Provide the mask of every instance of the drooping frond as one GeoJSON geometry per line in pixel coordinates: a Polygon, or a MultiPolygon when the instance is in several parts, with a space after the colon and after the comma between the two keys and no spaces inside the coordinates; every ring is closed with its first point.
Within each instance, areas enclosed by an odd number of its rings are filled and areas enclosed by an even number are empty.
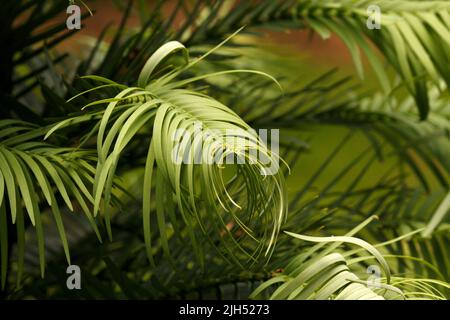
{"type": "Polygon", "coordinates": [[[39,250],[41,274],[43,277],[45,268],[45,257],[44,253],[45,239],[41,215],[41,203],[46,203],[50,208],[55,221],[68,264],[70,264],[70,258],[69,249],[60,210],[61,202],[72,211],[74,210],[72,201],[76,201],[86,216],[97,236],[101,240],[98,229],[90,208],[93,203],[93,199],[89,190],[94,182],[95,169],[92,164],[96,154],[89,151],[70,148],[56,147],[50,144],[36,141],[36,137],[42,137],[46,132],[45,128],[39,128],[34,125],[18,120],[0,120],[0,127],[0,172],[1,252],[1,264],[2,286],[4,286],[8,269],[8,257],[11,253],[8,235],[13,237],[17,236],[17,278],[19,283],[23,274],[25,245],[25,228],[31,224],[36,229],[37,241],[39,250]]]}
{"type": "MultiPolygon", "coordinates": [[[[199,92],[189,89],[190,84],[215,74],[210,74],[179,80],[176,77],[208,55],[192,61],[188,61],[180,67],[171,70],[163,63],[177,51],[185,52],[185,62],[188,52],[179,42],[169,42],[160,48],[151,56],[141,72],[138,82],[139,86],[124,89],[113,98],[91,102],[86,108],[99,104],[108,103],[97,126],[97,138],[98,162],[93,192],[94,196],[94,215],[100,209],[100,200],[104,197],[103,208],[110,236],[108,206],[112,183],[121,154],[138,133],[148,136],[148,154],[146,159],[143,186],[143,215],[144,233],[149,259],[153,260],[150,227],[152,207],[151,195],[154,186],[157,199],[156,212],[162,244],[169,256],[166,234],[166,224],[178,225],[180,220],[188,226],[187,231],[198,257],[202,259],[201,247],[196,233],[210,229],[216,230],[215,238],[207,238],[212,243],[222,243],[221,249],[229,252],[234,247],[245,251],[239,244],[241,236],[247,235],[254,239],[256,244],[248,258],[254,259],[264,248],[268,254],[273,249],[274,243],[287,209],[283,177],[279,169],[279,157],[238,115],[219,102],[199,92]],[[251,230],[255,223],[266,228],[256,234],[251,230]],[[236,166],[229,166],[231,160],[236,166]],[[178,215],[174,214],[177,207],[178,215]]],[[[70,119],[50,130],[47,136],[57,129],[76,123],[78,119],[70,119]]],[[[222,73],[242,72],[261,73],[249,70],[223,71],[222,73]]],[[[93,119],[88,116],[80,121],[93,119]]],[[[101,80],[100,76],[91,79],[101,80]]]]}

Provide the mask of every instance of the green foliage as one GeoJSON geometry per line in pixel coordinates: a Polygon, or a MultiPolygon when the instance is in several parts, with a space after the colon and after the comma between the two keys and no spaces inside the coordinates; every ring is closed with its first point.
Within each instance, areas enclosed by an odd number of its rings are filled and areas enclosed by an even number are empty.
{"type": "Polygon", "coordinates": [[[39,29],[67,6],[67,1],[56,1],[10,0],[0,12],[0,41],[11,45],[0,48],[1,77],[0,82],[0,270],[3,298],[152,298],[389,299],[444,299],[449,297],[449,177],[449,108],[450,1],[358,1],[354,0],[230,1],[178,1],[168,16],[164,15],[164,0],[151,5],[119,2],[125,13],[109,44],[103,41],[110,29],[104,29],[85,58],[70,56],[79,62],[76,70],[64,70],[60,64],[70,53],[57,54],[52,48],[72,34],[61,24],[39,29]],[[337,35],[348,48],[359,77],[354,80],[335,69],[319,74],[296,56],[293,63],[278,48],[257,46],[263,30],[285,30],[294,28],[314,32],[326,39],[337,35]],[[81,265],[83,290],[70,292],[65,287],[65,264],[81,265]],[[280,153],[275,155],[252,128],[280,128],[280,153]],[[381,29],[367,29],[368,5],[378,5],[382,12],[381,29]],[[206,161],[209,157],[229,155],[246,160],[244,164],[220,165],[206,161]],[[253,151],[283,163],[276,175],[268,174],[265,164],[253,151]],[[201,155],[201,164],[174,163],[172,151],[176,149],[192,160],[201,155]],[[377,286],[370,286],[368,267],[379,266],[384,273],[377,286]],[[135,31],[126,27],[126,22],[137,7],[143,22],[135,31]],[[379,81],[376,88],[362,80],[368,63],[379,81]],[[183,129],[192,144],[175,135],[183,129]],[[198,127],[215,132],[206,139],[198,127]],[[185,17],[178,28],[173,23],[179,14],[185,17]],[[259,53],[257,60],[249,54],[252,49],[259,53]],[[226,144],[230,137],[238,144],[226,144]],[[230,136],[229,130],[242,130],[230,136]]]}
{"type": "MultiPolygon", "coordinates": [[[[309,299],[322,300],[326,299],[347,300],[378,300],[386,298],[391,299],[403,299],[410,298],[415,299],[424,298],[445,299],[445,295],[439,291],[438,287],[446,289],[450,288],[446,282],[421,279],[414,279],[397,277],[393,281],[389,266],[382,254],[376,248],[365,241],[351,236],[313,237],[289,233],[292,237],[317,243],[309,249],[293,258],[281,274],[275,276],[262,284],[252,293],[254,298],[277,283],[282,284],[270,295],[270,299],[296,299],[300,300],[309,299]],[[374,278],[363,281],[349,269],[354,264],[375,258],[382,268],[376,269],[371,265],[371,269],[367,269],[366,273],[373,273],[377,274],[377,270],[383,270],[385,277],[374,278]],[[369,256],[351,257],[356,254],[361,254],[360,250],[347,251],[342,254],[334,252],[338,246],[345,243],[357,245],[370,254],[369,256]],[[323,246],[328,243],[333,243],[328,248],[323,246]],[[404,291],[398,288],[402,287],[404,291]]],[[[365,222],[351,231],[350,234],[355,233],[373,219],[370,218],[365,222]]]]}
{"type": "MultiPolygon", "coordinates": [[[[158,73],[157,66],[176,51],[183,50],[186,61],[188,54],[183,45],[177,42],[169,42],[157,50],[144,66],[138,80],[140,87],[128,87],[119,92],[114,98],[95,101],[85,106],[85,108],[104,103],[108,104],[104,112],[94,112],[87,120],[100,113],[101,117],[91,133],[97,136],[98,161],[94,185],[94,216],[98,211],[102,197],[108,233],[112,238],[108,206],[116,169],[122,152],[141,129],[151,131],[144,172],[142,209],[145,239],[149,260],[153,262],[150,227],[152,180],[156,175],[156,209],[159,231],[165,253],[170,256],[166,235],[166,217],[170,218],[172,225],[177,225],[180,219],[188,228],[194,250],[202,260],[203,255],[193,230],[195,225],[202,230],[214,228],[217,234],[228,233],[233,245],[240,247],[232,235],[233,230],[228,230],[227,225],[231,223],[252,234],[250,223],[254,220],[260,220],[258,224],[267,226],[268,231],[261,231],[264,235],[255,251],[260,252],[267,242],[267,254],[273,246],[287,209],[286,205],[283,175],[270,175],[260,156],[268,158],[273,156],[268,148],[239,116],[219,102],[196,91],[184,89],[186,85],[216,74],[212,74],[175,81],[174,78],[206,57],[208,53],[178,69],[153,79],[153,75],[158,73]],[[208,159],[224,160],[229,154],[244,158],[243,164],[238,166],[235,174],[227,182],[223,169],[208,159]],[[173,151],[178,148],[180,155],[187,155],[187,163],[174,162],[173,151]],[[180,218],[174,214],[175,206],[164,207],[172,202],[172,193],[180,213],[180,218]],[[205,130],[214,130],[209,138],[203,136],[205,130]],[[195,160],[198,156],[199,149],[201,153],[201,162],[195,160]],[[183,130],[185,134],[177,136],[177,130],[183,130]],[[229,139],[233,139],[237,145],[229,145],[229,139]],[[242,199],[240,205],[235,202],[236,198],[242,199]],[[249,187],[260,185],[255,189],[249,187]],[[195,126],[201,126],[201,131],[195,126]]],[[[83,120],[75,118],[65,120],[49,131],[47,137],[57,129],[83,120]]],[[[105,82],[107,86],[124,87],[106,79],[95,77],[89,78],[105,82]]],[[[207,239],[211,241],[219,240],[225,251],[231,251],[221,235],[219,239],[207,239]]],[[[102,85],[85,92],[106,88],[102,85]]]]}

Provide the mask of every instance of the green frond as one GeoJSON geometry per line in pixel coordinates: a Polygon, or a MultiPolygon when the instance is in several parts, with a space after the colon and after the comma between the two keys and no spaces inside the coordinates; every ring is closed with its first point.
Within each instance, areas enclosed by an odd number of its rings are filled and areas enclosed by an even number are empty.
{"type": "MultiPolygon", "coordinates": [[[[267,295],[272,299],[314,299],[319,300],[330,299],[343,300],[348,299],[352,300],[407,299],[446,299],[439,289],[449,289],[449,284],[443,281],[428,279],[419,279],[390,276],[390,269],[385,258],[376,247],[360,239],[349,236],[323,237],[312,237],[291,233],[287,233],[292,237],[316,243],[314,246],[293,257],[281,272],[274,274],[272,278],[263,283],[252,293],[251,297],[255,298],[267,295]],[[360,250],[346,251],[342,253],[336,252],[337,248],[344,243],[350,243],[360,246],[360,250]],[[365,272],[356,264],[370,259],[376,261],[379,265],[370,265],[365,272]],[[355,257],[356,253],[363,251],[369,252],[370,256],[355,257]],[[358,274],[366,273],[365,279],[361,279],[358,274]],[[333,243],[328,247],[323,246],[327,243],[333,243]],[[382,269],[385,273],[385,277],[380,274],[382,269]]],[[[369,219],[350,233],[354,233],[365,227],[370,220],[369,219]]]]}
{"type": "Polygon", "coordinates": [[[12,120],[1,120],[0,124],[2,139],[0,146],[0,206],[3,213],[2,230],[2,244],[6,249],[2,251],[2,285],[5,286],[5,277],[8,266],[8,243],[6,243],[8,233],[17,234],[18,284],[23,273],[23,266],[25,242],[25,227],[31,224],[36,230],[39,250],[41,274],[43,277],[45,268],[44,244],[45,238],[41,218],[41,203],[45,201],[51,210],[68,263],[70,264],[69,248],[60,210],[61,201],[73,212],[72,200],[76,200],[99,238],[101,239],[96,223],[89,208],[93,204],[93,199],[88,190],[93,182],[94,167],[89,159],[93,156],[92,152],[77,149],[56,147],[49,144],[35,141],[36,137],[45,135],[45,129],[20,121],[12,120]],[[8,229],[15,227],[17,231],[8,229]],[[22,211],[23,204],[26,214],[22,211]],[[11,213],[6,218],[6,212],[11,213]]]}
{"type": "Polygon", "coordinates": [[[204,10],[208,18],[204,19],[193,32],[183,29],[188,37],[183,40],[190,44],[202,41],[206,35],[212,37],[227,33],[245,24],[249,27],[282,26],[286,22],[291,23],[290,27],[301,29],[310,28],[326,39],[335,34],[346,44],[353,58],[358,74],[363,77],[363,64],[361,52],[365,55],[369,63],[378,77],[385,94],[390,94],[395,85],[385,68],[384,63],[373,46],[378,50],[401,78],[403,86],[412,94],[418,107],[421,119],[425,119],[429,113],[430,105],[428,94],[429,84],[448,89],[450,84],[450,72],[446,58],[450,51],[449,33],[450,1],[372,1],[342,0],[338,1],[326,0],[315,1],[311,0],[299,0],[281,2],[265,1],[256,4],[251,2],[235,7],[233,1],[227,5],[220,3],[208,6],[204,10]],[[374,23],[374,13],[368,9],[374,7],[379,8],[379,28],[369,28],[369,23],[374,23]],[[445,84],[441,85],[441,79],[445,84]]]}
{"type": "MultiPolygon", "coordinates": [[[[100,208],[100,201],[104,196],[103,209],[108,230],[111,237],[108,208],[112,183],[121,154],[139,132],[148,136],[148,150],[143,183],[143,215],[144,233],[149,260],[153,261],[150,227],[152,204],[151,197],[153,185],[156,189],[156,197],[167,202],[175,201],[181,220],[186,225],[194,249],[201,260],[202,256],[196,229],[200,229],[204,235],[206,230],[211,228],[217,232],[211,242],[218,241],[231,258],[232,247],[243,250],[234,234],[240,230],[255,240],[255,247],[247,256],[254,260],[265,247],[266,255],[273,250],[276,238],[287,209],[287,203],[285,197],[283,176],[267,164],[267,160],[278,163],[279,157],[269,149],[253,130],[235,113],[219,102],[199,92],[188,89],[189,84],[198,78],[176,80],[175,76],[186,70],[184,66],[152,79],[158,68],[164,70],[164,61],[177,50],[186,50],[179,42],[169,42],[154,53],[144,67],[139,78],[140,87],[125,88],[113,98],[92,102],[85,107],[108,103],[98,123],[97,144],[98,162],[93,190],[95,216],[100,208]],[[252,229],[256,219],[259,225],[267,226],[256,235],[252,229]],[[230,167],[225,165],[231,156],[240,164],[230,167]]],[[[165,238],[166,219],[175,217],[158,204],[156,210],[160,235],[166,248],[166,254],[170,256],[165,238]]],[[[58,125],[49,131],[47,136],[56,129],[79,122],[75,117],[58,125]]],[[[188,63],[188,68],[206,57],[208,53],[198,59],[188,63]]],[[[98,77],[90,77],[96,80],[104,80],[98,77]]]]}

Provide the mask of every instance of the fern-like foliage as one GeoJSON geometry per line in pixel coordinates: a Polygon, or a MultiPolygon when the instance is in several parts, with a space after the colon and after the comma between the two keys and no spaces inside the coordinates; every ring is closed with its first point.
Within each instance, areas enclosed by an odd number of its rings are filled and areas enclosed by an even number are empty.
{"type": "Polygon", "coordinates": [[[8,14],[2,14],[0,41],[13,44],[11,50],[1,49],[0,64],[9,66],[2,75],[1,115],[14,119],[0,120],[0,214],[1,282],[10,298],[36,297],[105,298],[249,298],[296,299],[442,299],[449,296],[448,253],[449,191],[448,97],[444,91],[449,88],[449,1],[292,0],[284,1],[177,1],[168,18],[164,14],[165,1],[157,1],[153,7],[138,3],[143,23],[136,31],[125,27],[134,8],[132,0],[123,5],[124,16],[109,45],[104,40],[110,29],[105,29],[79,64],[74,79],[72,74],[61,77],[54,67],[68,55],[54,55],[50,48],[69,36],[63,24],[41,31],[37,27],[68,5],[62,0],[44,4],[33,0],[7,1],[8,14]],[[362,79],[366,59],[380,81],[382,92],[378,92],[333,70],[322,74],[298,76],[280,56],[275,64],[286,64],[285,71],[275,75],[287,90],[280,90],[278,81],[264,72],[241,69],[251,66],[263,71],[268,64],[263,54],[252,66],[246,56],[247,43],[229,40],[237,31],[255,40],[265,28],[311,30],[326,40],[336,34],[347,46],[362,79]],[[73,262],[68,247],[83,270],[84,290],[68,293],[64,286],[66,274],[61,266],[73,262]],[[276,128],[281,130],[279,154],[271,149],[252,128],[276,128]],[[369,284],[366,270],[374,264],[384,272],[375,286],[369,284]],[[372,22],[374,4],[381,11],[380,29],[368,29],[367,21],[372,22]],[[43,73],[51,75],[54,86],[36,78],[43,73]],[[276,173],[270,170],[270,159],[281,164],[276,173]],[[380,219],[371,218],[355,228],[351,227],[374,214],[380,219]],[[184,17],[179,27],[173,25],[178,16],[184,17]],[[175,162],[174,154],[188,161],[175,162]],[[106,233],[110,241],[98,243],[106,233]],[[236,164],[225,163],[231,157],[236,164]]]}
{"type": "Polygon", "coordinates": [[[339,1],[325,0],[296,0],[292,1],[270,1],[238,3],[231,1],[219,1],[205,8],[195,7],[194,12],[203,10],[205,17],[199,25],[190,29],[183,28],[180,37],[189,44],[229,32],[245,24],[250,27],[285,27],[315,30],[324,40],[334,34],[341,38],[348,48],[352,56],[359,75],[363,77],[362,51],[378,77],[385,93],[389,94],[394,88],[405,87],[414,97],[422,119],[426,119],[430,107],[428,94],[429,82],[440,88],[449,88],[450,80],[450,72],[447,60],[450,48],[449,39],[450,1],[375,1],[343,0],[339,1]],[[372,46],[374,45],[403,81],[399,84],[393,81],[385,69],[384,63],[372,46]],[[380,11],[379,19],[375,18],[371,10],[374,6],[380,11]],[[369,28],[368,25],[373,22],[379,23],[379,28],[369,28]]]}
{"type": "Polygon", "coordinates": [[[45,256],[44,252],[45,240],[41,214],[41,203],[46,203],[51,210],[67,260],[70,264],[70,257],[68,243],[60,212],[63,205],[73,211],[73,200],[80,207],[100,240],[100,234],[90,208],[94,200],[90,192],[94,181],[96,155],[90,151],[73,148],[56,147],[50,144],[36,141],[37,137],[43,137],[47,129],[18,120],[0,120],[2,142],[0,144],[0,195],[1,229],[1,264],[2,284],[4,288],[9,265],[8,255],[11,248],[8,241],[17,242],[17,280],[19,284],[23,274],[25,246],[25,228],[31,225],[36,228],[37,242],[39,250],[41,275],[44,276],[45,264],[45,256]],[[9,238],[8,236],[16,235],[18,239],[9,238]]]}
{"type": "MultiPolygon", "coordinates": [[[[138,79],[138,87],[126,87],[97,76],[87,77],[106,83],[85,93],[108,87],[116,87],[122,89],[115,97],[92,102],[84,107],[88,108],[100,104],[108,104],[96,126],[98,158],[93,192],[94,202],[94,216],[98,212],[101,200],[104,196],[103,205],[108,232],[111,238],[108,208],[112,185],[121,153],[131,143],[137,132],[147,132],[149,143],[143,180],[143,227],[148,256],[153,263],[150,227],[152,204],[152,179],[156,180],[155,190],[157,199],[156,210],[160,236],[165,253],[170,256],[168,241],[166,237],[166,218],[176,227],[180,219],[174,214],[176,204],[182,221],[187,225],[190,239],[199,259],[203,257],[195,229],[204,230],[214,229],[219,237],[215,239],[207,238],[211,243],[219,241],[229,257],[234,258],[232,246],[244,251],[234,233],[240,229],[256,240],[254,249],[249,254],[248,259],[255,259],[265,249],[266,254],[272,250],[279,230],[287,210],[283,176],[276,170],[271,172],[266,160],[274,159],[279,162],[278,155],[270,151],[253,130],[235,113],[219,102],[199,92],[187,89],[189,84],[214,75],[210,74],[179,80],[175,78],[206,57],[209,53],[162,75],[157,72],[166,68],[160,63],[179,50],[188,59],[187,51],[181,43],[169,42],[161,47],[149,58],[138,79]],[[238,159],[236,170],[226,181],[223,164],[230,155],[238,159]],[[256,219],[259,225],[267,225],[267,230],[258,230],[259,234],[253,234],[252,227],[256,219]],[[180,162],[174,159],[174,151],[183,156],[185,161],[180,162]]],[[[47,137],[56,130],[72,124],[92,119],[96,113],[63,121],[48,132],[47,137]]],[[[222,71],[258,73],[250,70],[222,71]]]]}
{"type": "MultiPolygon", "coordinates": [[[[448,283],[426,279],[410,279],[398,277],[392,278],[389,266],[385,258],[375,247],[360,239],[350,236],[320,237],[303,236],[298,234],[288,233],[292,237],[307,241],[315,242],[316,244],[294,257],[286,266],[282,272],[276,273],[273,277],[262,284],[252,293],[253,298],[270,291],[270,299],[298,299],[303,300],[308,299],[323,300],[327,299],[346,300],[361,300],[402,299],[410,298],[415,299],[445,299],[445,296],[436,288],[449,289],[448,283]],[[349,268],[355,268],[359,262],[373,259],[377,260],[378,264],[369,266],[365,274],[376,275],[363,280],[349,268]],[[363,250],[369,252],[370,256],[355,257],[361,250],[346,251],[342,254],[334,251],[344,243],[360,246],[363,250]],[[385,273],[385,277],[381,277],[381,271],[385,273]],[[328,247],[323,246],[330,243],[328,247]]],[[[370,222],[371,218],[349,232],[354,234],[370,222]]]]}

